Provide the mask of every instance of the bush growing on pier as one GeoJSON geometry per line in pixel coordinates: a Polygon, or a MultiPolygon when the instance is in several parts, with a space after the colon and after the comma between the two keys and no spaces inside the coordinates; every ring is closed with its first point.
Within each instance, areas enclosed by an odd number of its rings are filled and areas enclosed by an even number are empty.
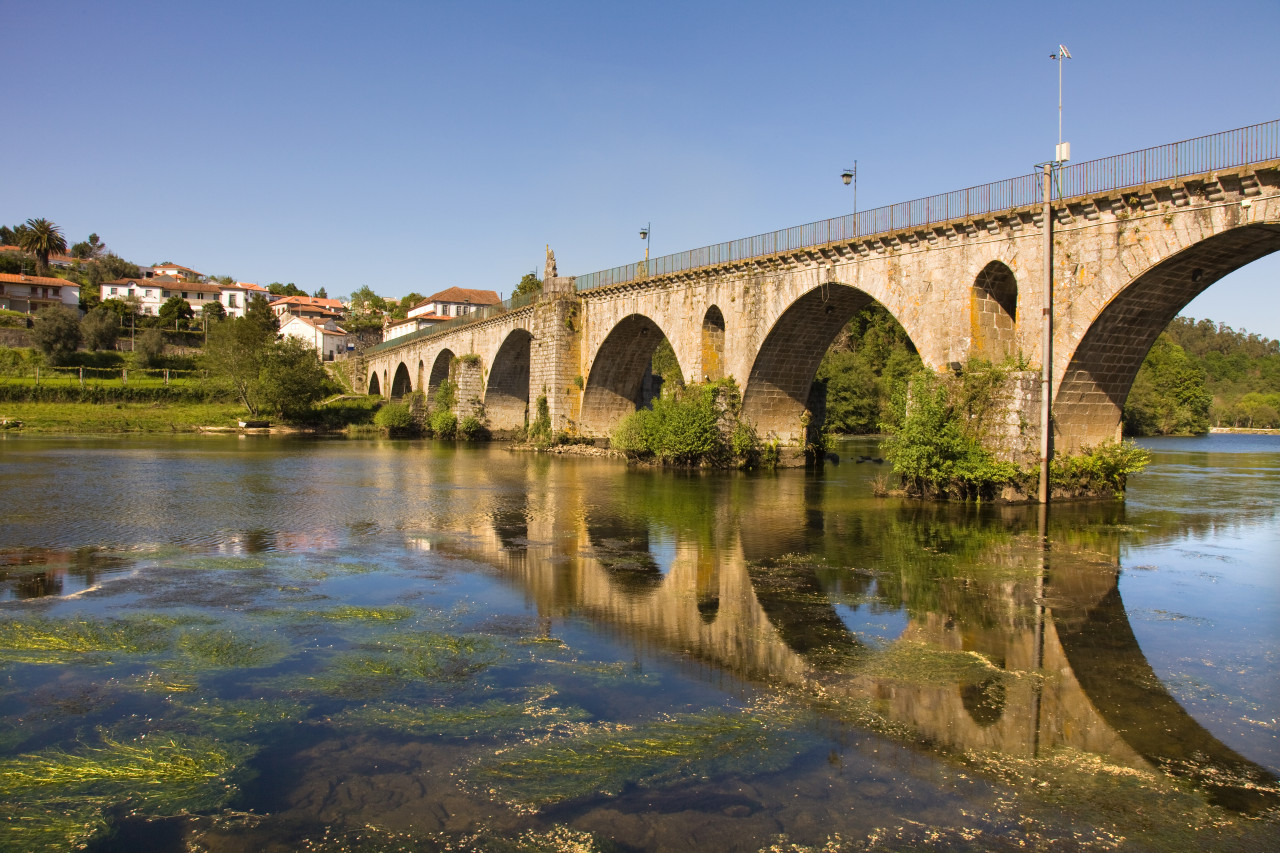
{"type": "Polygon", "coordinates": [[[740,420],[741,398],[737,385],[731,378],[710,383],[676,387],[654,401],[652,409],[640,409],[624,418],[611,437],[611,446],[633,458],[654,459],[661,462],[682,465],[770,467],[777,462],[776,446],[771,454],[763,446],[751,425],[740,420]]]}
{"type": "MultiPolygon", "coordinates": [[[[1000,496],[1005,487],[1014,487],[1013,494],[1032,495],[1038,488],[1039,466],[1021,467],[1011,462],[998,460],[986,447],[987,432],[998,409],[1000,390],[1015,365],[996,365],[975,359],[956,377],[942,376],[924,368],[895,394],[894,405],[882,427],[889,435],[883,450],[907,496],[986,501],[1000,496]]],[[[1051,464],[1050,485],[1055,495],[1069,498],[1123,495],[1128,475],[1141,471],[1149,462],[1149,453],[1130,442],[1111,442],[1073,454],[1056,456],[1051,464]]]]}
{"type": "Polygon", "coordinates": [[[390,402],[383,405],[374,416],[374,425],[390,433],[401,433],[409,431],[413,425],[409,406],[403,403],[390,402]]]}

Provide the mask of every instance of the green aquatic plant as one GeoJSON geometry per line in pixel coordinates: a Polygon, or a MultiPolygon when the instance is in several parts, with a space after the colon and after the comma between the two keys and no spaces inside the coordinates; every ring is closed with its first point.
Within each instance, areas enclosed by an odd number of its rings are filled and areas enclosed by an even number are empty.
{"type": "Polygon", "coordinates": [[[320,611],[310,611],[298,614],[302,617],[308,617],[334,621],[383,622],[395,622],[410,618],[415,614],[411,608],[405,606],[375,607],[364,607],[352,605],[344,605],[338,607],[320,611]]]}
{"type": "Polygon", "coordinates": [[[518,832],[504,832],[482,825],[464,832],[434,832],[424,836],[411,832],[393,830],[371,825],[358,828],[341,828],[326,826],[319,837],[301,839],[294,847],[303,853],[416,853],[429,850],[435,853],[608,853],[617,849],[611,842],[597,840],[591,833],[574,830],[558,824],[543,830],[530,829],[518,832]]]}
{"type": "Polygon", "coordinates": [[[880,652],[869,657],[860,674],[872,678],[893,680],[914,685],[980,684],[995,675],[1002,678],[1008,674],[994,666],[980,652],[945,649],[924,643],[907,640],[899,640],[880,652]]]}
{"type": "Polygon", "coordinates": [[[546,732],[562,729],[570,723],[586,720],[589,716],[585,710],[575,707],[564,708],[547,705],[542,697],[524,702],[495,700],[473,705],[426,707],[395,703],[389,703],[352,709],[333,718],[334,722],[386,729],[409,734],[453,738],[499,737],[532,732],[546,732]]]}
{"type": "Polygon", "coordinates": [[[299,702],[281,699],[277,700],[256,699],[248,700],[207,700],[185,701],[175,698],[170,698],[171,712],[164,721],[165,729],[190,729],[222,739],[240,739],[260,730],[278,725],[299,723],[307,716],[308,706],[299,702]]]}
{"type": "Polygon", "coordinates": [[[574,727],[568,736],[548,736],[520,744],[479,760],[469,769],[470,782],[495,797],[520,809],[535,810],[550,804],[593,795],[614,795],[630,784],[652,786],[740,771],[755,774],[783,769],[808,747],[795,711],[777,702],[735,711],[719,709],[667,717],[634,725],[608,724],[574,727]]]}
{"type": "Polygon", "coordinates": [[[21,619],[0,623],[0,662],[39,664],[108,663],[117,655],[142,655],[160,650],[168,645],[168,627],[145,619],[111,620],[78,617],[69,619],[21,619]]]}
{"type": "Polygon", "coordinates": [[[260,667],[281,659],[287,651],[279,644],[252,639],[227,629],[197,629],[183,632],[176,643],[184,663],[202,669],[241,668],[260,667]]]}
{"type": "Polygon", "coordinates": [[[105,810],[122,810],[135,815],[166,816],[221,808],[237,791],[232,777],[255,750],[244,744],[231,744],[206,737],[150,737],[124,743],[104,734],[100,745],[72,752],[57,748],[0,759],[0,802],[5,804],[7,815],[0,838],[0,850],[73,849],[106,830],[105,810]]]}

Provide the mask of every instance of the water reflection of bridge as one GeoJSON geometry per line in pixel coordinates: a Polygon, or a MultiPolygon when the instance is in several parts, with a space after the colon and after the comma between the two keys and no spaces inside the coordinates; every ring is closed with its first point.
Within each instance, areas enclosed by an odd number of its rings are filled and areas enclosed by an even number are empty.
{"type": "Polygon", "coordinates": [[[578,461],[546,467],[531,459],[524,491],[508,493],[444,549],[494,566],[524,590],[543,616],[582,615],[642,646],[680,654],[749,680],[868,704],[892,724],[908,727],[923,742],[953,751],[992,751],[1030,758],[1064,748],[1097,754],[1118,765],[1162,770],[1194,780],[1220,805],[1241,809],[1276,805],[1274,774],[1230,749],[1191,717],[1164,688],[1137,643],[1118,591],[1119,538],[1102,526],[1078,528],[1067,519],[1050,531],[1051,551],[1042,549],[1034,518],[1018,507],[958,524],[955,513],[924,505],[857,513],[817,493],[822,484],[800,477],[716,479],[695,490],[669,471],[628,479],[625,494],[613,468],[578,461]],[[849,629],[833,601],[849,608],[906,609],[907,626],[895,640],[875,641],[849,629]]]}

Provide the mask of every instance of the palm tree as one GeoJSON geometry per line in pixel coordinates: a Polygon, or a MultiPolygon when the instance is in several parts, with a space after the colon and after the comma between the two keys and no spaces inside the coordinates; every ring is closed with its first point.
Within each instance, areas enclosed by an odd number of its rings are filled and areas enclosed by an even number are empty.
{"type": "Polygon", "coordinates": [[[67,243],[58,226],[48,220],[41,218],[27,220],[18,237],[18,245],[23,249],[34,254],[37,259],[36,276],[49,276],[49,257],[51,253],[66,253],[67,243]]]}

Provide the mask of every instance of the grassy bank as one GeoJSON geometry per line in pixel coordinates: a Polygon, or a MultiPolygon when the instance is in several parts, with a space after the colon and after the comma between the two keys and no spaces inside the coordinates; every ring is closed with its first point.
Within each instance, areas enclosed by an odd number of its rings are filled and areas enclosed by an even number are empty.
{"type": "Polygon", "coordinates": [[[136,432],[193,432],[205,426],[234,427],[239,419],[247,416],[246,410],[233,403],[112,403],[104,404],[45,402],[10,402],[0,405],[0,418],[22,421],[22,433],[41,433],[82,434],[136,432]]]}

